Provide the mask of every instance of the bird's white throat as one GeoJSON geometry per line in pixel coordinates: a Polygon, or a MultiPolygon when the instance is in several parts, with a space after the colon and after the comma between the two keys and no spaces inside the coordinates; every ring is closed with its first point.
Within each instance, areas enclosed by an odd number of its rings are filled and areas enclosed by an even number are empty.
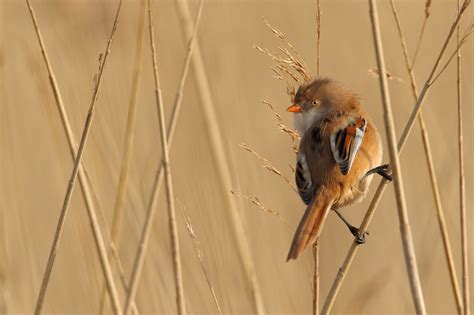
{"type": "Polygon", "coordinates": [[[315,109],[311,110],[302,112],[294,114],[294,127],[301,137],[305,134],[308,129],[318,120],[322,118],[323,114],[324,113],[315,109]]]}

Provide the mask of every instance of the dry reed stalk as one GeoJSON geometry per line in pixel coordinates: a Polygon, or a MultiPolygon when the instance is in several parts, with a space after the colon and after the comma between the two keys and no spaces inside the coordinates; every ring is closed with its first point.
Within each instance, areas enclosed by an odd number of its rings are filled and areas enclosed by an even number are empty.
{"type": "MultiPolygon", "coordinates": [[[[458,128],[459,165],[460,207],[461,240],[462,266],[463,307],[464,315],[470,315],[470,294],[469,281],[468,258],[468,252],[467,221],[466,207],[465,194],[465,186],[464,163],[463,127],[462,117],[463,117],[462,103],[461,76],[462,67],[461,60],[461,52],[458,48],[457,57],[457,78],[456,82],[457,90],[458,128]]],[[[460,44],[459,24],[456,33],[458,47],[460,44]]],[[[460,0],[458,0],[458,11],[460,4],[460,0]]]]}
{"type": "MultiPolygon", "coordinates": [[[[313,259],[314,263],[313,282],[313,303],[312,307],[313,315],[319,314],[320,294],[320,287],[319,278],[320,280],[319,271],[319,251],[320,239],[321,238],[317,237],[313,246],[313,259]]],[[[316,72],[317,76],[320,76],[320,52],[321,30],[321,13],[320,0],[316,0],[317,11],[316,12],[316,22],[317,26],[316,31],[317,35],[316,56],[316,64],[317,68],[316,72]]]]}
{"type": "MultiPolygon", "coordinates": [[[[406,126],[402,134],[400,141],[401,143],[405,142],[414,124],[414,121],[418,114],[424,102],[426,95],[435,81],[439,77],[451,60],[451,57],[446,64],[436,76],[434,75],[437,71],[442,58],[455,31],[456,30],[462,16],[467,8],[470,4],[472,0],[464,0],[464,1],[453,23],[445,41],[436,60],[431,72],[426,80],[422,90],[419,95],[418,100],[415,105],[411,113],[406,126]]],[[[462,46],[458,46],[456,50],[460,50],[458,49],[462,46]]],[[[471,29],[472,31],[472,24],[471,29]]]]}
{"type": "Polygon", "coordinates": [[[135,119],[137,106],[138,90],[140,79],[143,40],[144,34],[145,6],[145,0],[141,0],[141,6],[138,29],[137,30],[136,39],[135,60],[133,74],[131,92],[126,129],[125,142],[120,176],[118,190],[116,197],[114,213],[112,222],[111,235],[112,241],[117,248],[119,244],[121,227],[123,219],[123,211],[126,195],[126,189],[130,167],[132,148],[133,148],[135,119]]]}
{"type": "MultiPolygon", "coordinates": [[[[109,252],[109,257],[114,267],[114,261],[118,268],[120,263],[117,259],[112,260],[112,258],[119,258],[118,254],[114,256],[112,248],[118,248],[120,240],[120,233],[122,225],[128,178],[131,160],[131,156],[134,139],[134,129],[137,104],[138,90],[140,79],[142,52],[144,32],[145,10],[145,0],[140,0],[140,12],[136,36],[135,57],[130,98],[125,136],[124,151],[122,157],[122,162],[118,188],[112,220],[111,235],[111,242],[109,252]]],[[[102,292],[100,306],[100,314],[104,314],[106,308],[107,298],[107,292],[105,286],[102,292]]],[[[132,307],[136,310],[136,304],[132,307]]]]}
{"type": "Polygon", "coordinates": [[[186,215],[183,207],[180,207],[180,213],[186,224],[187,229],[193,243],[193,246],[195,250],[196,254],[198,258],[207,283],[217,310],[218,314],[222,315],[222,311],[219,303],[213,286],[207,271],[206,265],[204,259],[204,254],[201,247],[199,240],[196,235],[194,231],[190,217],[186,215]]]}
{"type": "MultiPolygon", "coordinates": [[[[460,21],[460,20],[471,1],[469,0],[464,0],[463,4],[456,17],[438,55],[431,72],[426,81],[422,92],[419,96],[417,101],[407,122],[398,143],[398,153],[400,156],[414,123],[414,119],[423,104],[426,97],[432,85],[432,80],[439,66],[441,60],[452,37],[454,31],[457,27],[460,21]]],[[[337,274],[333,282],[324,304],[322,313],[326,314],[330,312],[344,280],[351,266],[360,245],[354,240],[351,245],[337,274]]],[[[362,233],[366,231],[371,221],[387,185],[388,181],[384,179],[382,179],[379,184],[365,215],[359,229],[362,233]]]]}
{"type": "Polygon", "coordinates": [[[79,148],[76,153],[76,144],[54,73],[52,69],[32,5],[29,0],[27,0],[27,4],[34,26],[44,60],[47,67],[51,85],[55,96],[56,103],[60,112],[62,121],[67,137],[71,153],[74,159],[74,167],[68,184],[68,188],[61,211],[47,263],[40,290],[35,307],[35,314],[40,314],[42,310],[44,300],[63,229],[70,200],[76,179],[79,173],[82,189],[87,207],[89,218],[93,229],[94,237],[99,254],[101,265],[106,279],[107,287],[111,295],[113,308],[115,313],[121,313],[121,308],[110,265],[106,252],[106,248],[97,218],[91,195],[93,193],[89,187],[85,171],[81,163],[82,155],[93,118],[94,109],[98,96],[102,75],[111,46],[113,38],[117,25],[122,2],[120,0],[116,13],[113,26],[101,64],[99,68],[99,74],[96,81],[92,100],[84,128],[79,148]]]}
{"type": "Polygon", "coordinates": [[[249,147],[246,144],[242,143],[239,146],[246,151],[251,153],[259,160],[263,163],[262,166],[265,169],[276,175],[285,181],[290,187],[294,192],[297,192],[296,188],[288,178],[280,171],[275,167],[273,165],[270,161],[262,156],[254,150],[249,147]]]}
{"type": "MultiPolygon", "coordinates": [[[[193,65],[195,78],[203,113],[212,151],[215,159],[216,171],[225,190],[228,191],[232,188],[232,179],[229,164],[225,152],[224,145],[216,113],[216,109],[213,103],[209,83],[204,65],[203,60],[198,41],[196,40],[193,57],[193,65]]],[[[250,259],[251,255],[250,249],[246,240],[241,215],[235,201],[229,193],[224,194],[226,203],[230,213],[232,226],[237,244],[237,249],[251,288],[257,314],[264,314],[265,310],[262,297],[256,276],[253,261],[250,259]]],[[[183,30],[188,38],[193,32],[192,21],[188,1],[184,0],[176,0],[175,2],[183,26],[183,30]]]]}
{"type": "Polygon", "coordinates": [[[463,35],[460,39],[456,48],[452,53],[448,59],[448,60],[441,69],[438,73],[433,79],[432,82],[436,81],[438,78],[444,71],[449,65],[454,58],[455,57],[462,46],[467,40],[471,35],[473,30],[474,24],[474,23],[471,23],[466,29],[463,35]]]}
{"type": "Polygon", "coordinates": [[[316,14],[316,19],[317,27],[316,29],[317,33],[316,52],[316,66],[317,72],[316,72],[319,77],[320,73],[320,50],[321,30],[321,18],[322,14],[320,4],[320,0],[316,0],[316,5],[317,9],[316,14]]]}
{"type": "MultiPolygon", "coordinates": [[[[382,97],[382,101],[384,108],[384,118],[391,164],[392,169],[400,224],[400,228],[406,264],[413,300],[417,314],[426,314],[424,301],[413,242],[403,186],[402,172],[397,148],[395,126],[392,113],[390,97],[386,75],[380,75],[379,78],[382,97]]],[[[385,63],[377,8],[375,0],[369,0],[370,14],[376,56],[379,73],[385,73],[385,63]]]]}
{"type": "MultiPolygon", "coordinates": [[[[155,93],[158,111],[162,153],[163,155],[163,165],[165,177],[167,197],[169,221],[169,225],[172,249],[173,263],[176,291],[176,298],[178,314],[186,314],[184,291],[182,281],[182,272],[177,224],[176,220],[175,205],[169,154],[167,139],[167,133],[164,114],[162,94],[160,85],[156,53],[152,15],[152,11],[151,0],[148,0],[148,15],[150,42],[152,56],[154,75],[155,89],[155,93]]],[[[129,298],[126,305],[126,313],[128,313],[130,302],[129,298]]],[[[141,243],[145,249],[146,248],[146,244],[141,243]]],[[[202,4],[199,9],[202,10],[202,4]]]]}
{"type": "Polygon", "coordinates": [[[313,297],[312,314],[315,315],[319,314],[319,302],[320,282],[319,265],[319,261],[320,237],[316,238],[315,242],[312,248],[313,250],[313,255],[314,267],[313,278],[312,289],[313,297]]]}
{"type": "MultiPolygon", "coordinates": [[[[418,117],[425,152],[432,188],[434,198],[436,206],[439,225],[444,247],[446,259],[447,261],[451,280],[451,284],[456,302],[458,313],[462,314],[463,303],[456,270],[449,238],[445,216],[441,201],[440,193],[438,183],[435,172],[428,133],[423,116],[423,112],[420,110],[418,117]]],[[[390,0],[392,10],[396,23],[399,37],[401,42],[406,69],[410,77],[412,95],[413,95],[415,102],[418,98],[418,91],[413,70],[410,66],[407,48],[396,8],[393,0],[390,0]]]]}
{"type": "MultiPolygon", "coordinates": [[[[148,241],[151,234],[158,196],[166,172],[169,172],[169,163],[166,162],[165,155],[159,165],[159,169],[155,177],[144,226],[142,231],[139,248],[135,257],[130,283],[130,289],[126,298],[126,307],[125,311],[127,314],[136,293],[146,255],[148,241]]],[[[167,134],[165,129],[164,116],[161,109],[159,110],[160,114],[160,125],[162,132],[162,146],[165,147],[167,152],[173,139],[177,120],[182,101],[184,86],[187,76],[191,58],[194,48],[198,28],[202,13],[204,2],[205,1],[201,0],[199,6],[194,25],[194,30],[190,38],[187,52],[179,84],[171,119],[167,134]]],[[[154,35],[151,12],[151,5],[150,0],[148,0],[148,17],[149,23],[150,43],[152,50],[157,99],[159,107],[162,106],[161,91],[159,88],[159,79],[157,69],[154,39],[154,35]]],[[[179,258],[175,255],[180,252],[173,241],[173,255],[174,259],[177,296],[178,312],[182,314],[186,313],[182,289],[181,276],[176,272],[179,268],[176,263],[179,258]]],[[[175,225],[170,227],[172,233],[176,234],[170,238],[177,240],[176,219],[172,224],[173,216],[170,212],[170,225],[175,225]]],[[[168,203],[170,203],[170,193],[168,189],[168,203]]],[[[167,180],[167,185],[170,184],[169,174],[167,180]]],[[[171,205],[168,210],[171,212],[171,205]]]]}
{"type": "Polygon", "coordinates": [[[409,64],[409,68],[413,70],[416,60],[421,44],[425,30],[426,24],[428,19],[430,15],[430,11],[432,2],[432,0],[426,0],[425,4],[425,8],[424,12],[425,12],[424,18],[421,29],[414,55],[412,62],[409,64]]]}

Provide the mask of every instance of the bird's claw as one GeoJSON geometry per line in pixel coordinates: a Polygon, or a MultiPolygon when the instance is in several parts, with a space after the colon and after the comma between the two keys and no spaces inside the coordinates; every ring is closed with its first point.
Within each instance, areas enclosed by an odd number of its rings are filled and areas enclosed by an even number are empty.
{"type": "Polygon", "coordinates": [[[366,236],[369,235],[370,235],[370,233],[366,231],[364,232],[362,232],[357,228],[353,226],[352,226],[350,227],[349,228],[351,233],[355,238],[355,242],[358,244],[364,244],[366,241],[366,236]]]}
{"type": "Polygon", "coordinates": [[[393,179],[389,164],[384,164],[383,166],[382,164],[380,171],[377,173],[380,175],[384,178],[389,181],[392,181],[393,179]]]}

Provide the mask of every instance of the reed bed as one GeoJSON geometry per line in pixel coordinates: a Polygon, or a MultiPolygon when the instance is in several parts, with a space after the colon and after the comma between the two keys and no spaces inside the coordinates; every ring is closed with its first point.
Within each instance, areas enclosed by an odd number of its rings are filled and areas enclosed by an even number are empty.
{"type": "MultiPolygon", "coordinates": [[[[387,79],[384,74],[379,76],[384,112],[384,119],[391,163],[390,164],[392,171],[399,217],[404,252],[406,265],[415,308],[417,314],[426,314],[426,310],[417,263],[410,223],[409,222],[405,193],[403,185],[402,172],[397,148],[395,128],[387,79]]],[[[379,73],[386,74],[385,65],[384,54],[377,7],[375,1],[369,0],[369,9],[377,63],[379,73]]]]}
{"type": "Polygon", "coordinates": [[[29,0],[26,1],[30,12],[41,49],[49,74],[57,105],[59,109],[74,161],[74,166],[68,184],[54,237],[36,304],[35,310],[35,314],[41,313],[49,281],[59,246],[73,191],[78,174],[81,170],[81,181],[86,200],[88,204],[87,208],[91,223],[101,263],[106,280],[107,288],[110,293],[113,308],[115,313],[122,313],[121,308],[109,260],[106,254],[106,248],[94,208],[93,208],[90,196],[90,192],[84,172],[81,166],[81,160],[91,127],[102,79],[102,77],[109,54],[116,29],[122,4],[121,0],[118,5],[111,33],[104,52],[99,59],[100,64],[98,73],[94,79],[95,83],[92,99],[77,152],[74,149],[76,145],[66,113],[56,79],[51,67],[34,11],[29,0]]]}
{"type": "MultiPolygon", "coordinates": [[[[51,64],[62,64],[53,50],[61,38],[48,27],[40,28],[31,0],[25,0],[49,79],[54,99],[73,164],[44,273],[31,276],[42,281],[34,310],[35,314],[58,312],[62,293],[57,288],[83,289],[96,299],[90,308],[102,313],[129,314],[156,312],[154,307],[163,305],[162,312],[188,313],[253,313],[308,312],[326,314],[339,312],[391,311],[375,301],[384,290],[376,291],[376,287],[362,282],[356,296],[346,296],[337,301],[360,247],[354,238],[332,282],[327,281],[342,243],[327,229],[300,263],[284,264],[282,253],[288,245],[272,242],[281,236],[294,233],[293,222],[286,208],[295,193],[293,158],[298,148],[299,136],[280,112],[287,103],[292,103],[298,86],[313,76],[326,75],[320,70],[334,71],[334,62],[328,54],[321,58],[321,38],[328,39],[322,49],[332,52],[334,47],[339,47],[330,34],[335,34],[331,22],[322,31],[322,4],[330,22],[335,11],[328,9],[333,3],[312,1],[313,27],[304,41],[294,41],[273,24],[274,17],[264,18],[262,28],[267,28],[279,46],[273,50],[257,44],[254,49],[271,60],[271,74],[286,88],[287,100],[262,100],[263,108],[255,106],[243,122],[226,114],[236,112],[232,106],[246,100],[242,86],[249,88],[248,84],[228,79],[227,64],[221,64],[220,53],[230,43],[242,41],[234,32],[225,42],[215,41],[210,35],[228,26],[225,22],[208,27],[217,6],[211,3],[207,12],[202,0],[195,5],[184,0],[174,0],[177,19],[185,40],[185,58],[171,68],[167,50],[175,48],[164,38],[175,31],[165,14],[169,4],[150,0],[123,4],[137,10],[136,30],[129,41],[125,27],[116,33],[123,0],[118,0],[111,32],[105,49],[99,58],[99,68],[95,77],[92,96],[80,140],[76,140],[73,130],[75,109],[66,105],[73,99],[61,72],[51,64]],[[130,71],[125,119],[119,123],[124,133],[123,146],[115,145],[115,133],[104,148],[106,165],[119,177],[113,196],[101,196],[102,187],[97,185],[97,164],[83,157],[96,114],[103,81],[115,80],[105,72],[106,65],[117,67],[128,44],[134,56],[133,64],[122,66],[130,71]],[[93,237],[77,246],[95,246],[100,266],[99,278],[85,284],[82,273],[73,282],[65,275],[51,277],[62,239],[77,178],[79,182],[93,237]],[[157,172],[151,172],[139,157],[150,142],[143,139],[142,118],[150,112],[140,90],[153,90],[158,118],[158,132],[151,139],[160,137],[162,157],[152,162],[157,172]],[[217,199],[224,205],[217,208],[192,202],[180,203],[178,198],[194,198],[210,183],[216,184],[224,193],[197,197],[202,200],[217,199]],[[275,219],[277,230],[267,230],[255,213],[243,213],[242,201],[275,219]],[[232,174],[229,162],[229,149],[237,146],[252,160],[238,161],[232,174]],[[178,119],[187,101],[200,117],[186,118],[189,128],[179,124],[178,119]],[[211,166],[198,183],[192,168],[201,168],[195,147],[211,166]],[[278,136],[260,142],[242,138],[250,134],[255,138],[269,134],[265,129],[269,118],[278,136]],[[172,76],[165,69],[178,68],[176,93],[168,93],[172,76]],[[142,54],[146,17],[148,22],[150,56],[142,54]],[[139,205],[127,197],[132,192],[141,199],[141,190],[146,191],[147,205],[139,205]],[[263,170],[264,177],[238,168],[255,163],[263,170]],[[259,181],[258,189],[266,189],[264,197],[246,186],[252,182],[252,175],[259,181]],[[169,225],[169,236],[159,230],[159,239],[152,235],[163,221],[169,225]],[[167,214],[158,205],[164,183],[167,214]],[[178,226],[190,237],[189,242],[179,243],[178,226]],[[112,43],[125,38],[128,43],[112,53],[112,43]],[[144,224],[134,231],[129,222],[136,219],[144,224]],[[202,129],[207,145],[194,139],[202,129]],[[310,285],[311,290],[301,289],[298,276],[310,285]],[[305,54],[312,56],[312,72],[303,58],[305,54]],[[190,255],[197,258],[192,269],[187,270],[190,255]],[[280,190],[268,191],[270,186],[259,183],[282,185],[280,190]],[[108,199],[108,211],[103,212],[99,204],[108,199]],[[149,74],[141,69],[145,60],[149,60],[149,74]],[[175,134],[178,139],[185,133],[187,141],[174,143],[175,134]],[[312,51],[300,50],[299,46],[307,42],[312,51]],[[273,291],[284,292],[284,299],[277,299],[273,291]],[[226,85],[233,85],[226,97],[222,98],[226,85]],[[170,242],[171,252],[163,252],[165,242],[170,242]],[[256,124],[253,116],[266,110],[256,124]],[[271,243],[260,244],[271,232],[271,243]],[[135,173],[139,169],[151,174],[149,183],[145,173],[135,173]],[[208,50],[210,41],[219,49],[208,50]],[[321,294],[327,289],[327,295],[321,304],[321,294]],[[116,154],[118,164],[109,163],[116,154]],[[247,133],[246,128],[255,128],[256,132],[247,133]],[[194,18],[189,7],[197,9],[194,18]],[[167,108],[169,94],[174,98],[167,108]],[[212,54],[219,56],[213,65],[212,54]],[[173,148],[179,155],[169,155],[173,148]]],[[[379,20],[376,1],[368,0],[377,69],[369,69],[369,75],[379,79],[389,155],[403,250],[410,289],[403,296],[411,296],[416,314],[438,311],[432,308],[433,294],[424,277],[443,271],[426,266],[427,253],[414,245],[422,231],[411,209],[408,187],[418,180],[411,175],[411,166],[400,163],[400,155],[417,120],[420,128],[423,149],[434,207],[420,214],[438,223],[447,270],[443,294],[451,292],[457,314],[470,314],[469,262],[469,213],[466,177],[470,168],[463,158],[471,149],[464,142],[465,116],[470,111],[465,95],[471,95],[464,88],[461,48],[469,41],[473,26],[472,21],[463,25],[471,0],[458,1],[458,9],[440,48],[425,54],[423,42],[431,37],[440,4],[428,0],[424,1],[420,31],[412,37],[416,40],[411,60],[395,2],[390,2],[403,55],[403,65],[408,80],[400,74],[400,66],[393,73],[386,70],[382,41],[387,46],[389,24],[379,20]],[[456,60],[456,115],[459,193],[455,203],[445,196],[443,189],[448,182],[438,172],[437,142],[431,142],[438,134],[422,108],[436,82],[456,60]],[[392,108],[388,81],[394,82],[393,89],[409,87],[414,104],[398,140],[395,130],[398,108],[392,108]],[[450,222],[459,202],[460,244],[455,244],[450,238],[458,229],[450,222]],[[421,89],[417,86],[415,74],[422,65],[430,64],[430,70],[421,89]],[[455,269],[458,262],[462,268],[459,275],[455,269]]],[[[366,233],[389,182],[382,178],[358,228],[361,233],[366,233]]],[[[3,285],[16,276],[0,271],[0,310],[9,313],[10,295],[3,285]]],[[[355,269],[345,286],[359,286],[355,269]]],[[[246,63],[243,52],[239,52],[239,72],[246,63]]],[[[81,257],[83,261],[94,266],[94,257],[81,257]]],[[[399,310],[411,306],[398,298],[399,310]]],[[[74,231],[81,229],[83,223],[75,220],[74,231]]],[[[374,269],[380,270],[379,260],[373,259],[374,269]]],[[[224,59],[230,63],[234,55],[230,54],[224,59]]],[[[7,262],[11,248],[6,246],[7,262]]],[[[11,264],[0,264],[9,271],[11,264]]],[[[366,248],[371,251],[371,236],[366,248]]],[[[403,257],[394,251],[386,254],[403,257]]],[[[387,272],[387,282],[394,277],[387,272]]],[[[234,70],[231,77],[240,77],[234,70]]],[[[266,86],[259,76],[256,80],[266,86]]],[[[259,99],[272,97],[259,95],[259,99]]]]}
{"type": "MultiPolygon", "coordinates": [[[[152,198],[148,210],[144,228],[142,230],[140,243],[134,263],[130,284],[130,288],[126,300],[125,313],[128,314],[135,296],[143,267],[145,257],[156,207],[156,201],[159,188],[159,183],[163,173],[166,180],[166,185],[171,243],[172,241],[172,252],[174,273],[174,277],[176,288],[176,294],[177,310],[179,314],[185,314],[186,310],[184,292],[182,281],[182,272],[175,208],[173,189],[170,166],[168,136],[165,121],[163,106],[162,94],[160,84],[157,64],[152,13],[151,1],[148,0],[148,17],[150,41],[154,73],[156,100],[158,109],[163,157],[159,167],[153,189],[152,198]]],[[[203,1],[201,1],[195,22],[194,31],[189,42],[187,54],[184,65],[178,90],[178,95],[182,95],[190,61],[201,15],[203,6],[203,1]]],[[[175,107],[178,112],[181,101],[181,97],[177,97],[175,107]]]]}

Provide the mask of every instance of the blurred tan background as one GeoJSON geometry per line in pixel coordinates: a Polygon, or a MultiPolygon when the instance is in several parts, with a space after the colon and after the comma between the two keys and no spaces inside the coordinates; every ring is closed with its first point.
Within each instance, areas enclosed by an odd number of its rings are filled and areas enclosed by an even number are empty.
{"type": "MultiPolygon", "coordinates": [[[[206,1],[205,5],[198,36],[232,176],[233,187],[223,187],[218,177],[192,68],[186,85],[183,106],[171,152],[171,163],[177,206],[187,211],[203,249],[209,273],[224,313],[243,314],[255,313],[250,287],[236,247],[224,196],[231,188],[249,196],[257,195],[267,207],[277,210],[294,226],[305,208],[297,195],[281,180],[262,168],[255,158],[237,146],[244,141],[292,178],[289,166],[294,159],[289,138],[278,131],[271,113],[260,100],[271,101],[289,126],[293,118],[283,110],[289,105],[284,83],[272,78],[271,60],[254,50],[253,43],[276,51],[280,43],[263,24],[263,16],[284,33],[302,55],[313,73],[315,69],[315,1],[206,1]]],[[[72,165],[69,150],[25,0],[3,0],[1,5],[0,96],[0,177],[1,240],[0,245],[0,313],[32,314],[72,165]]],[[[93,79],[113,22],[117,1],[32,1],[75,134],[79,138],[92,93],[93,79]]],[[[100,94],[94,124],[83,158],[97,196],[97,203],[110,226],[119,177],[130,93],[140,1],[125,2],[100,94]]],[[[406,274],[393,189],[388,188],[369,229],[370,236],[356,258],[333,309],[334,314],[405,314],[414,312],[406,274]]],[[[259,210],[245,200],[238,200],[266,313],[310,313],[311,293],[307,264],[312,265],[310,250],[295,262],[284,262],[293,233],[276,217],[259,210]]],[[[376,67],[366,1],[322,1],[321,74],[338,79],[358,93],[385,138],[378,80],[368,75],[368,69],[376,67]]],[[[452,313],[456,312],[420,135],[417,123],[401,157],[410,219],[426,305],[429,313],[452,313]]],[[[45,313],[97,314],[103,278],[79,184],[76,188],[45,302],[45,313]]],[[[147,29],[144,42],[135,139],[119,254],[129,276],[161,152],[147,29]]],[[[459,279],[461,270],[458,186],[455,68],[454,62],[433,87],[424,109],[459,279]]],[[[165,194],[162,190],[146,263],[136,300],[141,313],[176,313],[165,194]]],[[[169,117],[185,53],[187,43],[174,1],[155,1],[155,25],[159,66],[166,113],[169,117]]],[[[178,217],[185,294],[189,313],[213,313],[217,312],[182,218],[178,217]]],[[[456,1],[434,1],[415,71],[420,88],[428,74],[455,15],[456,1]]],[[[328,217],[321,240],[321,299],[325,296],[353,238],[333,214],[328,217]]],[[[463,47],[463,82],[468,219],[472,224],[473,125],[472,97],[473,41],[463,47]]],[[[388,71],[408,82],[389,1],[382,1],[379,8],[388,71]]],[[[413,54],[424,14],[424,1],[396,1],[409,50],[413,54]]],[[[395,81],[389,81],[398,136],[414,104],[408,85],[395,81]]],[[[343,210],[352,223],[358,225],[370,201],[369,197],[363,203],[343,210]]],[[[472,229],[469,233],[472,274],[474,245],[472,229]]],[[[472,22],[472,10],[468,12],[462,25],[472,22]]],[[[198,3],[192,1],[193,17],[198,3]]],[[[375,179],[370,196],[379,180],[375,179]]]]}

